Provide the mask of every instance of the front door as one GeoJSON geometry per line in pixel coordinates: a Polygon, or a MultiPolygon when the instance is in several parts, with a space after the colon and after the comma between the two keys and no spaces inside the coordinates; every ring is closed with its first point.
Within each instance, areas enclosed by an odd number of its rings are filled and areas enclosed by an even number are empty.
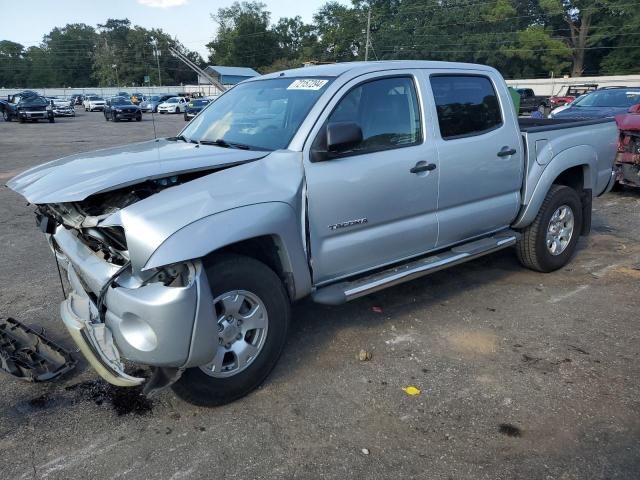
{"type": "Polygon", "coordinates": [[[311,257],[315,283],[327,282],[414,256],[434,248],[437,238],[438,155],[425,127],[424,109],[420,106],[419,81],[412,73],[399,73],[392,76],[367,75],[347,84],[328,106],[311,138],[313,145],[305,150],[305,160],[311,257]],[[342,122],[356,123],[362,129],[362,142],[350,150],[319,159],[314,157],[315,148],[326,140],[326,125],[342,122]]]}

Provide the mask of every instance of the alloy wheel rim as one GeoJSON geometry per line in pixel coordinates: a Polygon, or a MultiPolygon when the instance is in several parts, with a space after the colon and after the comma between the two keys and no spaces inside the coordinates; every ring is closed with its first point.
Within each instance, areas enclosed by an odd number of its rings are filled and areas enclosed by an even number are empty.
{"type": "Polygon", "coordinates": [[[214,358],[209,364],[199,367],[205,374],[218,378],[230,377],[240,373],[250,366],[259,355],[264,346],[268,330],[268,315],[265,305],[258,296],[251,292],[244,290],[234,290],[222,294],[213,301],[218,328],[217,350],[214,358]]]}
{"type": "Polygon", "coordinates": [[[546,239],[546,245],[549,252],[555,256],[562,254],[566,250],[573,237],[575,223],[575,219],[573,211],[568,205],[562,205],[555,210],[551,217],[547,228],[546,239]]]}

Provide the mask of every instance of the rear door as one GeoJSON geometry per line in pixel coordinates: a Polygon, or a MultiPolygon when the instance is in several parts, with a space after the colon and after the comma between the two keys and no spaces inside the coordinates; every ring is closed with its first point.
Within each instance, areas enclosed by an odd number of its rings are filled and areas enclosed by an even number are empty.
{"type": "Polygon", "coordinates": [[[437,237],[438,158],[431,132],[425,126],[434,124],[426,116],[421,104],[421,78],[409,71],[397,71],[391,75],[369,74],[348,82],[330,102],[312,132],[304,153],[307,190],[311,256],[315,283],[322,283],[358,273],[416,255],[434,248],[437,237]],[[363,141],[350,151],[321,160],[312,158],[326,136],[326,124],[354,121],[362,128],[363,141]]]}
{"type": "Polygon", "coordinates": [[[504,81],[488,72],[473,71],[461,73],[444,70],[428,72],[427,77],[432,93],[430,99],[437,118],[438,134],[434,141],[437,147],[439,157],[440,183],[438,203],[439,235],[437,246],[442,247],[507,227],[515,218],[519,208],[524,164],[519,129],[504,81]]]}

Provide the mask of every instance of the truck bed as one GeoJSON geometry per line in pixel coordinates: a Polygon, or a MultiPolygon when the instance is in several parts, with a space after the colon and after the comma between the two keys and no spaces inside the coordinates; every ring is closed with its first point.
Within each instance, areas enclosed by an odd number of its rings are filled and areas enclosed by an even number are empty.
{"type": "Polygon", "coordinates": [[[525,180],[523,184],[522,202],[525,206],[531,201],[535,188],[544,173],[553,176],[554,170],[551,166],[556,158],[562,157],[585,161],[591,159],[594,168],[590,169],[591,179],[591,186],[594,195],[600,194],[607,184],[610,176],[612,160],[615,156],[617,133],[617,127],[614,118],[588,120],[518,118],[521,133],[525,150],[525,180]]]}
{"type": "Polygon", "coordinates": [[[549,118],[542,118],[518,117],[518,121],[521,132],[528,132],[532,133],[537,132],[545,132],[553,130],[557,130],[571,128],[583,127],[615,121],[613,118],[608,118],[589,120],[561,119],[549,118]]]}

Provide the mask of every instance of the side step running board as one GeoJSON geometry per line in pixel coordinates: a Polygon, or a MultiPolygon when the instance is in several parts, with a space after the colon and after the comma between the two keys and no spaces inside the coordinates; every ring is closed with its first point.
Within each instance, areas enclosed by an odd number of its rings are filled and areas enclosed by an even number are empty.
{"type": "Polygon", "coordinates": [[[316,290],[312,295],[313,300],[318,303],[332,305],[338,305],[383,289],[421,277],[464,262],[469,261],[505,248],[514,245],[519,238],[520,234],[511,230],[506,230],[484,238],[460,245],[434,255],[426,257],[354,280],[333,284],[316,290]]]}

